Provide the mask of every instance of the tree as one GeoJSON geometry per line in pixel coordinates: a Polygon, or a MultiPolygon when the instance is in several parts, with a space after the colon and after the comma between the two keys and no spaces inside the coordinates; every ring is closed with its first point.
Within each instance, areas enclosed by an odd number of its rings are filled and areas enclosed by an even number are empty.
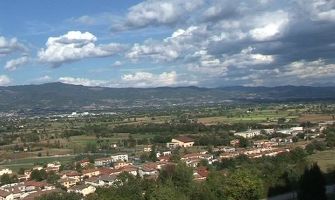
{"type": "Polygon", "coordinates": [[[40,181],[47,179],[47,174],[45,170],[44,169],[40,170],[38,170],[36,169],[32,171],[30,177],[31,180],[40,181]]]}
{"type": "MultiPolygon", "coordinates": [[[[223,197],[225,197],[224,190],[224,186],[225,182],[224,181],[224,177],[222,173],[215,171],[216,172],[211,172],[208,177],[206,183],[205,181],[205,186],[201,188],[209,188],[209,189],[216,199],[227,199],[223,197]]],[[[209,194],[208,196],[210,196],[209,194]]]]}
{"type": "Polygon", "coordinates": [[[260,199],[262,197],[263,193],[263,184],[261,179],[254,173],[245,169],[238,169],[230,174],[226,177],[224,187],[223,185],[225,197],[229,199],[248,200],[260,199]]]}
{"type": "Polygon", "coordinates": [[[250,146],[250,141],[248,139],[241,137],[239,139],[239,147],[245,148],[249,146],[250,146]]]}
{"type": "Polygon", "coordinates": [[[76,162],[76,167],[75,165],[76,171],[77,171],[81,173],[83,169],[81,163],[80,162],[76,162]]]}
{"type": "Polygon", "coordinates": [[[180,191],[188,194],[190,191],[192,183],[193,177],[193,171],[191,168],[187,167],[185,163],[179,163],[176,165],[169,165],[165,166],[163,170],[160,172],[159,179],[163,184],[169,183],[171,181],[176,188],[180,191]]]}
{"type": "Polygon", "coordinates": [[[300,179],[299,184],[298,196],[298,200],[314,200],[316,199],[321,200],[325,200],[327,199],[326,194],[326,189],[325,187],[326,183],[325,178],[322,173],[319,167],[315,162],[310,168],[306,168],[304,172],[304,173],[300,179]]]}
{"type": "Polygon", "coordinates": [[[157,161],[158,161],[157,156],[156,146],[154,144],[151,149],[152,149],[149,155],[150,160],[154,162],[157,161]]]}
{"type": "Polygon", "coordinates": [[[25,169],[24,168],[20,168],[18,171],[18,174],[23,175],[25,171],[25,169]]]}
{"type": "Polygon", "coordinates": [[[181,193],[176,191],[173,186],[172,184],[163,184],[165,185],[160,185],[156,188],[155,189],[150,195],[148,199],[151,200],[187,200],[187,197],[181,193]]]}
{"type": "Polygon", "coordinates": [[[52,192],[54,193],[47,194],[40,197],[36,198],[36,200],[81,200],[82,198],[80,194],[73,193],[59,192],[52,192]]]}
{"type": "Polygon", "coordinates": [[[60,176],[54,172],[52,171],[48,173],[47,176],[47,182],[51,184],[56,184],[57,182],[60,178],[60,176]]]}
{"type": "Polygon", "coordinates": [[[11,180],[11,178],[9,174],[3,174],[0,179],[1,185],[9,184],[12,183],[11,180]]]}
{"type": "Polygon", "coordinates": [[[335,147],[335,133],[334,129],[330,129],[326,131],[326,140],[327,146],[331,147],[335,147]]]}

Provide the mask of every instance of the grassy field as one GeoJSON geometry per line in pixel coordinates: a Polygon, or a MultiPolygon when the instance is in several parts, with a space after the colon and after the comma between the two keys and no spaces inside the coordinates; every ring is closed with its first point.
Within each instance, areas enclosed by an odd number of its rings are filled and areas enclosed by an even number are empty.
{"type": "Polygon", "coordinates": [[[326,151],[318,152],[308,157],[308,159],[312,162],[317,162],[320,167],[322,171],[326,172],[330,169],[331,170],[335,169],[335,150],[330,150],[326,151]]]}
{"type": "Polygon", "coordinates": [[[260,122],[269,122],[267,121],[277,122],[278,118],[295,119],[299,117],[298,115],[299,114],[292,111],[286,111],[266,110],[260,110],[262,111],[257,111],[250,113],[239,113],[239,114],[228,117],[227,116],[207,117],[200,118],[197,120],[201,123],[207,124],[228,123],[236,123],[251,122],[255,123],[260,122]]]}
{"type": "MultiPolygon", "coordinates": [[[[69,142],[70,145],[73,144],[84,146],[88,143],[92,142],[96,142],[97,139],[96,136],[81,135],[79,136],[74,136],[70,137],[69,142]]],[[[129,133],[114,133],[112,137],[108,137],[100,138],[102,140],[108,140],[113,143],[116,143],[122,140],[128,139],[130,135],[129,133]]],[[[155,135],[151,134],[131,134],[131,136],[135,139],[151,138],[155,135]]]]}
{"type": "Polygon", "coordinates": [[[65,156],[61,156],[45,157],[40,157],[28,158],[11,160],[7,160],[0,165],[0,168],[9,168],[15,171],[17,171],[21,168],[31,168],[33,167],[35,163],[46,163],[56,161],[58,161],[62,163],[67,163],[72,162],[75,156],[73,155],[69,155],[65,156]]]}

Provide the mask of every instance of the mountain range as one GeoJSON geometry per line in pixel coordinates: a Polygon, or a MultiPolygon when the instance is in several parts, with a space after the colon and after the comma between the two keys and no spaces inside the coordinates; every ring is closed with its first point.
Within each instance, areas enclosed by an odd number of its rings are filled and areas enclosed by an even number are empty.
{"type": "Polygon", "coordinates": [[[11,112],[16,111],[25,112],[77,110],[108,110],[124,108],[181,105],[193,105],[228,102],[267,102],[290,101],[300,101],[335,100],[335,87],[288,86],[268,87],[251,87],[235,86],[215,88],[185,87],[168,87],[146,88],[116,88],[94,87],[89,87],[77,85],[73,85],[56,82],[37,85],[5,86],[0,87],[0,112],[11,112]]]}

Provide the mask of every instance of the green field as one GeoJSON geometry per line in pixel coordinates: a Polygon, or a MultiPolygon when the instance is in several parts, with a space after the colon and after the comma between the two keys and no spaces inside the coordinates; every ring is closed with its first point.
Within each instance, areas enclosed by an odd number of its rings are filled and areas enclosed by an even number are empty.
{"type": "Polygon", "coordinates": [[[8,160],[4,162],[4,163],[0,165],[0,168],[9,168],[15,171],[17,171],[21,168],[31,168],[33,167],[35,163],[46,163],[56,161],[58,161],[62,163],[67,163],[72,162],[75,156],[73,155],[69,155],[65,156],[43,157],[27,158],[14,160],[8,160]]]}
{"type": "MultiPolygon", "coordinates": [[[[116,143],[120,141],[120,140],[124,140],[128,139],[130,135],[135,139],[151,138],[155,136],[152,134],[138,134],[120,133],[115,133],[113,135],[115,136],[111,137],[108,137],[100,138],[100,140],[107,140],[113,143],[116,143]]],[[[70,137],[69,142],[75,144],[84,146],[88,143],[92,142],[96,142],[97,139],[96,136],[93,136],[82,135],[78,136],[74,136],[70,137]]]]}
{"type": "Polygon", "coordinates": [[[317,162],[320,167],[322,171],[327,172],[328,170],[332,170],[335,169],[335,150],[327,150],[329,151],[325,151],[314,153],[316,154],[311,155],[308,157],[309,161],[313,162],[317,162]]]}

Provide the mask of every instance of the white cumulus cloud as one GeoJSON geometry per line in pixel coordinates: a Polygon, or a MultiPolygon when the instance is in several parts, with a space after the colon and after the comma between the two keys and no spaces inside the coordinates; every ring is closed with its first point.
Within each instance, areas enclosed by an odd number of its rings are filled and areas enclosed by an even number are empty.
{"type": "Polygon", "coordinates": [[[126,46],[117,43],[113,43],[101,45],[96,45],[97,37],[92,34],[88,32],[83,33],[79,31],[71,31],[66,34],[58,37],[50,37],[47,41],[45,49],[41,49],[38,53],[38,57],[41,62],[48,63],[55,67],[62,65],[63,63],[77,61],[85,58],[102,57],[111,56],[121,52],[126,46]]]}
{"type": "Polygon", "coordinates": [[[140,28],[149,26],[166,25],[177,24],[175,23],[181,22],[180,18],[187,19],[188,14],[198,8],[205,3],[203,0],[194,0],[190,1],[180,0],[171,0],[167,1],[163,0],[147,0],[132,7],[130,7],[125,19],[124,22],[112,28],[119,30],[125,30],[129,29],[140,28]]]}

